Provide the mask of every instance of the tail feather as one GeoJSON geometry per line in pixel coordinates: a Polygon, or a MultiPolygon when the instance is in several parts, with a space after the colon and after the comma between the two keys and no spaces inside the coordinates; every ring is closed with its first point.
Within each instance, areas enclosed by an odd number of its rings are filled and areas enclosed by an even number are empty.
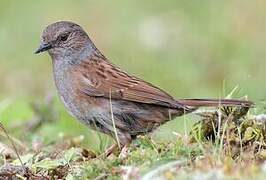
{"type": "Polygon", "coordinates": [[[228,99],[179,99],[176,101],[182,104],[187,106],[198,107],[203,107],[201,106],[210,107],[216,107],[223,106],[221,107],[228,106],[234,106],[249,107],[253,107],[254,105],[255,104],[251,101],[244,100],[228,99]]]}

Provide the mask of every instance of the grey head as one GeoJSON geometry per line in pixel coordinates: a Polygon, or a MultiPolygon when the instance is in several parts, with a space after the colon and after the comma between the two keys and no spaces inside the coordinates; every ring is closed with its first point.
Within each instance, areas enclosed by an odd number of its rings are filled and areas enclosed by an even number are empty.
{"type": "Polygon", "coordinates": [[[75,63],[75,60],[79,60],[84,58],[92,53],[97,50],[85,31],[78,25],[72,22],[66,21],[61,21],[49,25],[45,28],[42,34],[41,38],[41,42],[40,46],[35,53],[37,54],[43,52],[48,51],[48,52],[54,61],[58,60],[62,61],[67,59],[70,63],[75,63]]]}

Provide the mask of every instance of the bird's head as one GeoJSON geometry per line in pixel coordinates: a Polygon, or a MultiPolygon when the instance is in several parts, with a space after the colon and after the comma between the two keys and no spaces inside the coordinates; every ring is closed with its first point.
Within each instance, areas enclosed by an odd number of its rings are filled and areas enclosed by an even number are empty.
{"type": "Polygon", "coordinates": [[[88,53],[91,48],[93,45],[86,32],[78,25],[72,22],[66,21],[61,21],[49,25],[45,28],[42,34],[41,38],[41,42],[40,46],[35,53],[37,54],[43,52],[47,51],[51,55],[52,59],[58,59],[68,57],[77,57],[75,56],[80,55],[83,53],[88,53]]]}

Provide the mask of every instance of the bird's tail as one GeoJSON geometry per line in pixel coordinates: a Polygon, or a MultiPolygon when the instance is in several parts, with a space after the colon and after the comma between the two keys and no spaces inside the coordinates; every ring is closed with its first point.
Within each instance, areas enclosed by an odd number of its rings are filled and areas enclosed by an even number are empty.
{"type": "Polygon", "coordinates": [[[234,106],[249,107],[253,107],[254,105],[255,104],[251,101],[244,100],[228,99],[178,99],[177,102],[186,106],[197,107],[226,107],[231,106],[236,107],[234,106]]]}

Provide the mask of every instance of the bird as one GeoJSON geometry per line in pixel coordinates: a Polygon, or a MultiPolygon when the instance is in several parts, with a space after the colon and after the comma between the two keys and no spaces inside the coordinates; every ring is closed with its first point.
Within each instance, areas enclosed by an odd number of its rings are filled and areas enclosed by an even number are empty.
{"type": "Polygon", "coordinates": [[[95,130],[113,137],[117,142],[107,150],[107,153],[112,152],[114,147],[118,146],[122,149],[128,147],[135,138],[139,135],[151,132],[161,125],[176,117],[190,113],[203,106],[209,107],[230,106],[242,106],[251,107],[254,103],[246,100],[226,99],[176,99],[166,92],[150,83],[128,73],[122,70],[111,62],[94,44],[84,29],[79,25],[70,21],[60,21],[48,25],[42,32],[40,45],[35,54],[38,54],[47,51],[52,59],[53,73],[54,79],[60,98],[65,106],[70,115],[77,119],[87,126],[95,130]]]}

